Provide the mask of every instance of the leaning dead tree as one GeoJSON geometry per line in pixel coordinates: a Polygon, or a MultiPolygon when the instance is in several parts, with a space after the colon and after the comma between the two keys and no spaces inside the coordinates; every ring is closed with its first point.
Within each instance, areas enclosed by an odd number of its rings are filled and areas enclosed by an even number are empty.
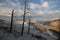
{"type": "Polygon", "coordinates": [[[25,4],[24,10],[23,21],[22,27],[21,36],[23,36],[24,26],[25,19],[26,11],[27,0],[25,0],[24,6],[25,4]]]}
{"type": "Polygon", "coordinates": [[[12,31],[13,19],[14,10],[12,10],[11,20],[10,29],[10,33],[12,31]]]}

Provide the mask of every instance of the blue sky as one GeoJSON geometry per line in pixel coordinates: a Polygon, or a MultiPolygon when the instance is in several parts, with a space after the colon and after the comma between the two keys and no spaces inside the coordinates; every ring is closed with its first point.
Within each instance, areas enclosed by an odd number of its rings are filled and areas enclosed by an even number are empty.
{"type": "MultiPolygon", "coordinates": [[[[31,13],[31,17],[32,15],[34,20],[40,19],[39,20],[41,19],[42,20],[47,20],[52,19],[59,18],[60,14],[60,0],[27,0],[28,2],[27,1],[28,6],[27,4],[28,8],[26,8],[30,10],[27,10],[31,13]],[[36,17],[36,18],[35,19],[35,17],[36,17]]],[[[18,16],[22,15],[24,10],[24,0],[0,0],[0,15],[3,16],[9,16],[11,15],[7,13],[11,13],[12,9],[16,10],[15,11],[15,15],[18,16]]]]}

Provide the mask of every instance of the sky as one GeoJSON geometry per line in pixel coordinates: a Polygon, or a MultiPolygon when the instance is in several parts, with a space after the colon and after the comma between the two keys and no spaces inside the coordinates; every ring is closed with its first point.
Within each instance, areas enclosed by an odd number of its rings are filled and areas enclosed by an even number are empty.
{"type": "MultiPolygon", "coordinates": [[[[25,15],[29,15],[29,13],[32,18],[32,20],[37,20],[42,21],[54,19],[58,19],[60,15],[60,0],[27,0],[27,12],[30,12],[25,15]]],[[[9,19],[4,16],[10,17],[11,15],[12,10],[14,9],[14,15],[19,17],[18,18],[18,20],[20,16],[23,15],[24,11],[24,1],[26,0],[0,0],[0,18],[5,19],[9,19]],[[2,16],[4,17],[1,17],[2,16]]]]}

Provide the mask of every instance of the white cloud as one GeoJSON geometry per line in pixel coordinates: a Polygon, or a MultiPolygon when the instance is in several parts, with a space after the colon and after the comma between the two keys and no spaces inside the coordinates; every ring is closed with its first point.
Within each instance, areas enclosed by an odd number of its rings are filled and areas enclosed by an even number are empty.
{"type": "Polygon", "coordinates": [[[47,2],[43,2],[41,6],[44,7],[48,7],[49,5],[49,3],[47,2]]]}
{"type": "MultiPolygon", "coordinates": [[[[11,16],[12,10],[11,8],[5,8],[3,9],[4,8],[0,9],[0,15],[5,16],[11,16]]],[[[14,10],[14,16],[19,16],[23,14],[23,10],[19,9],[18,10],[14,10]]]]}
{"type": "Polygon", "coordinates": [[[15,3],[11,1],[8,2],[10,3],[15,6],[16,6],[16,3],[15,3]]]}
{"type": "Polygon", "coordinates": [[[49,7],[49,3],[47,2],[42,2],[42,4],[41,5],[36,3],[29,3],[29,9],[30,7],[32,11],[33,9],[34,13],[36,8],[37,10],[38,8],[37,13],[41,15],[42,14],[44,14],[44,12],[39,10],[41,9],[45,10],[46,9],[47,10],[48,5],[49,7]],[[45,9],[42,8],[44,7],[45,9]]]}
{"type": "Polygon", "coordinates": [[[38,14],[43,15],[44,13],[44,12],[40,10],[39,12],[38,10],[38,14]]]}
{"type": "Polygon", "coordinates": [[[0,15],[5,16],[10,16],[12,14],[10,14],[12,10],[11,8],[3,8],[5,9],[0,9],[0,15]]]}
{"type": "Polygon", "coordinates": [[[14,10],[14,16],[19,16],[23,14],[23,10],[19,9],[18,10],[14,10]]]}
{"type": "Polygon", "coordinates": [[[39,5],[35,3],[29,3],[29,8],[31,8],[33,10],[39,7],[39,5]]]}
{"type": "Polygon", "coordinates": [[[57,13],[60,13],[60,10],[55,10],[57,11],[52,10],[54,11],[48,10],[49,5],[50,6],[48,2],[42,2],[42,5],[41,5],[34,3],[30,3],[30,7],[35,13],[35,9],[38,8],[39,10],[38,9],[36,13],[40,15],[45,15],[57,13]],[[45,11],[39,9],[44,7],[45,9],[45,11]]]}
{"type": "Polygon", "coordinates": [[[47,12],[40,10],[36,13],[39,15],[43,15],[46,16],[52,14],[56,15],[54,14],[60,14],[60,10],[54,10],[56,11],[52,10],[48,10],[47,12]]]}
{"type": "Polygon", "coordinates": [[[10,3],[14,6],[20,5],[18,1],[18,3],[11,2],[10,0],[10,3]]]}
{"type": "Polygon", "coordinates": [[[15,0],[15,2],[12,1],[12,0],[6,0],[7,3],[11,4],[12,6],[14,6],[14,7],[20,7],[20,3],[18,2],[18,0],[15,0]],[[16,1],[17,1],[17,2],[16,1]],[[15,3],[16,2],[16,3],[15,3]]]}
{"type": "Polygon", "coordinates": [[[51,14],[60,13],[60,10],[57,10],[53,11],[48,11],[47,14],[51,14]]]}

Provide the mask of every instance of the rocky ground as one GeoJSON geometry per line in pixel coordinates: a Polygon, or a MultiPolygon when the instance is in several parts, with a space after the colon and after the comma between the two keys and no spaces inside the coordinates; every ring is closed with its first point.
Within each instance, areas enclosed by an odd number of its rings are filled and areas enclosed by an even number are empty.
{"type": "MultiPolygon", "coordinates": [[[[27,31],[24,31],[24,35],[22,37],[21,35],[21,31],[18,31],[18,27],[17,30],[13,30],[11,33],[7,30],[10,30],[8,28],[4,28],[4,29],[0,27],[0,40],[56,40],[52,38],[43,34],[38,32],[39,31],[33,30],[33,32],[31,28],[30,33],[28,36],[27,31]]],[[[26,30],[26,29],[25,28],[25,30],[26,30]]]]}

